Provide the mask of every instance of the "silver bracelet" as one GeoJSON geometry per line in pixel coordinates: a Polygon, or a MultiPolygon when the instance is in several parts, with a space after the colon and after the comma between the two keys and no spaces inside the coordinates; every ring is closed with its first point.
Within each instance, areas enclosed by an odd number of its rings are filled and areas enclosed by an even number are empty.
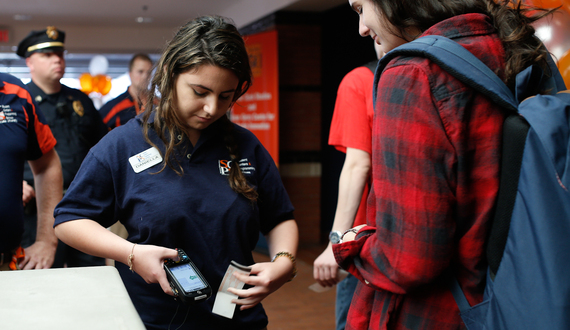
{"type": "Polygon", "coordinates": [[[340,242],[341,244],[344,240],[344,237],[347,233],[352,232],[356,234],[358,233],[358,230],[354,228],[350,228],[343,232],[342,236],[341,234],[340,242]]]}

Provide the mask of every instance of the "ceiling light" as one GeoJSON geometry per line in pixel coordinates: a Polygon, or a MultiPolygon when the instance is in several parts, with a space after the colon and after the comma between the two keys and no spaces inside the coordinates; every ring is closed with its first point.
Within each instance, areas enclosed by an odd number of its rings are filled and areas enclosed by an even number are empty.
{"type": "Polygon", "coordinates": [[[153,18],[149,17],[137,17],[136,20],[136,22],[141,23],[151,23],[153,20],[153,18]]]}
{"type": "Polygon", "coordinates": [[[32,16],[28,15],[17,14],[13,16],[14,20],[21,21],[27,21],[31,19],[31,17],[32,16]]]}

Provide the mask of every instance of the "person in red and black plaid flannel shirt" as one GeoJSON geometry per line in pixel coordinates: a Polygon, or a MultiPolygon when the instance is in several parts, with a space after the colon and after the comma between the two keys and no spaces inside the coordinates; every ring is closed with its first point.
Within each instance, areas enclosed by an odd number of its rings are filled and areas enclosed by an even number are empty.
{"type": "MultiPolygon", "coordinates": [[[[337,262],[360,280],[350,308],[346,329],[465,329],[454,299],[449,289],[449,276],[454,272],[471,305],[482,301],[486,269],[485,242],[498,191],[501,133],[505,113],[483,95],[471,89],[425,58],[396,57],[386,67],[378,83],[372,138],[372,186],[368,204],[368,225],[347,233],[341,243],[332,246],[337,262]]],[[[528,12],[501,0],[465,0],[449,1],[427,0],[400,0],[396,1],[350,0],[350,4],[360,17],[359,33],[363,36],[370,36],[387,51],[423,35],[443,35],[461,44],[493,70],[511,87],[515,74],[532,63],[545,64],[541,56],[546,51],[533,36],[534,30],[529,26],[515,31],[509,44],[503,40],[512,31],[538,18],[525,18],[528,12]]]]}

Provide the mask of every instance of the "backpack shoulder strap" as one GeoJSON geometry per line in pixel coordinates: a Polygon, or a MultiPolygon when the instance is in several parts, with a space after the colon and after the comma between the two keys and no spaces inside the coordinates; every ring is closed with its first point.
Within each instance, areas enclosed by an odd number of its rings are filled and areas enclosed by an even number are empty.
{"type": "MultiPolygon", "coordinates": [[[[476,57],[461,45],[452,40],[445,37],[432,35],[419,38],[411,42],[402,45],[389,52],[381,59],[376,71],[374,85],[377,86],[381,73],[389,62],[396,56],[415,56],[427,58],[438,65],[456,78],[479,92],[484,94],[497,104],[516,113],[518,104],[512,92],[495,73],[476,57]]],[[[374,100],[376,100],[377,89],[375,87],[374,92],[374,100]]]]}
{"type": "Polygon", "coordinates": [[[523,116],[512,114],[505,119],[503,126],[502,156],[499,189],[495,212],[489,234],[487,246],[487,255],[489,267],[490,279],[494,280],[503,256],[507,241],[510,228],[511,220],[516,198],[524,150],[527,136],[530,126],[523,116]]]}

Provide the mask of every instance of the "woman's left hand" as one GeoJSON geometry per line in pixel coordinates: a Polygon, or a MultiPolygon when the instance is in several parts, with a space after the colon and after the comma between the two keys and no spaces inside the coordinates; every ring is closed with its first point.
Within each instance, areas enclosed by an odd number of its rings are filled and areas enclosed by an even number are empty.
{"type": "Polygon", "coordinates": [[[242,299],[236,299],[231,302],[241,306],[240,310],[250,309],[259,303],[269,295],[278,289],[291,278],[293,270],[293,263],[287,258],[278,258],[273,262],[266,262],[254,264],[249,275],[238,273],[234,273],[237,279],[252,287],[244,289],[229,288],[227,291],[238,296],[242,299]]]}

